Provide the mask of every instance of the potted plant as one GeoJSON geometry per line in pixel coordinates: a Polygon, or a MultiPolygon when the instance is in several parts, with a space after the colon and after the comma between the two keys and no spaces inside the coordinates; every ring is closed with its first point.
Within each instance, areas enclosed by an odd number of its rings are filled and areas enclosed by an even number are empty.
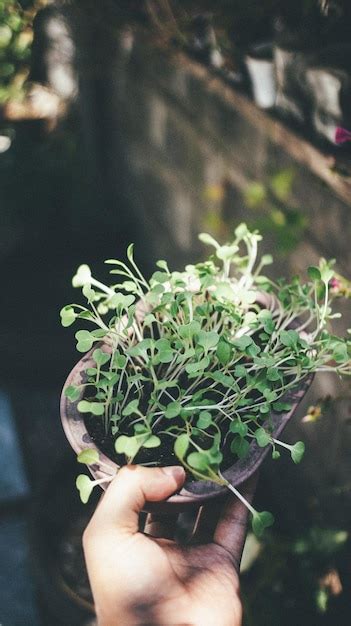
{"type": "MultiPolygon", "coordinates": [[[[95,484],[106,486],[121,465],[131,463],[154,465],[183,464],[189,474],[183,490],[164,503],[164,508],[201,503],[229,489],[243,500],[237,487],[251,475],[269,452],[278,460],[281,450],[287,450],[296,464],[304,454],[304,442],[289,445],[280,439],[280,434],[310,384],[314,371],[334,371],[337,375],[350,374],[351,343],[331,334],[327,329],[328,321],[339,314],[333,312],[333,302],[339,292],[331,261],[321,260],[319,266],[308,268],[309,281],[304,283],[298,278],[274,281],[262,274],[263,267],[273,262],[270,255],[258,256],[259,234],[242,224],[236,228],[233,241],[221,246],[208,234],[200,234],[201,241],[213,247],[214,253],[204,262],[187,266],[183,272],[169,270],[166,260],[157,261],[157,269],[147,281],[134,260],[132,244],[127,251],[128,261],[106,260],[116,281],[109,287],[93,277],[88,265],[81,265],[73,279],[73,286],[81,289],[88,306],[72,303],[61,310],[62,325],[69,326],[77,320],[93,326],[93,330],[80,329],[76,334],[78,352],[86,353],[68,377],[62,393],[61,414],[66,435],[78,455],[78,461],[88,465],[94,480],[83,474],[76,479],[82,500],[86,502],[95,484]]],[[[246,503],[252,514],[253,530],[259,534],[274,521],[272,515],[264,511],[260,513],[246,503]]]]}

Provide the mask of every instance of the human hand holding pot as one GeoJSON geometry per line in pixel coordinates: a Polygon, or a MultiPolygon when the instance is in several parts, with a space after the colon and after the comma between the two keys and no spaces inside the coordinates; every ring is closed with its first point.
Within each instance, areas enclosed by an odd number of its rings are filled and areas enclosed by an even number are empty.
{"type": "MultiPolygon", "coordinates": [[[[98,618],[99,626],[159,625],[226,626],[240,626],[242,617],[238,572],[246,531],[247,508],[230,495],[222,511],[214,501],[203,507],[196,524],[191,543],[179,546],[174,540],[163,538],[171,535],[175,527],[176,519],[167,518],[165,527],[160,520],[160,515],[148,515],[144,533],[139,532],[139,514],[147,502],[156,502],[167,498],[182,486],[185,479],[185,473],[182,467],[147,468],[140,466],[129,466],[120,470],[100,502],[84,534],[83,541],[86,561],[98,618]]],[[[242,486],[245,497],[251,500],[256,481],[255,476],[242,486]]]]}

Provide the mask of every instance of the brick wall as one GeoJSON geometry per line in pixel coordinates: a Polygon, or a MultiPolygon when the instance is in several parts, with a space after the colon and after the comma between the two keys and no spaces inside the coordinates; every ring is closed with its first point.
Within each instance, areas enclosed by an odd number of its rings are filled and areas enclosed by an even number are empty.
{"type": "MultiPolygon", "coordinates": [[[[205,229],[225,239],[234,224],[243,220],[254,221],[267,209],[245,207],[243,196],[253,183],[268,184],[274,174],[284,169],[294,170],[293,183],[287,199],[305,218],[306,225],[297,244],[288,256],[278,256],[277,271],[291,274],[302,271],[321,256],[337,258],[339,272],[351,275],[350,208],[321,179],[296,161],[268,134],[264,124],[260,127],[252,123],[232,106],[225,96],[226,87],[223,82],[223,97],[219,90],[212,90],[214,78],[206,69],[137,37],[133,42],[133,50],[123,50],[124,33],[116,45],[116,50],[98,81],[85,78],[81,95],[85,108],[89,102],[99,103],[98,127],[89,126],[88,131],[100,138],[100,158],[106,183],[111,189],[121,184],[121,166],[127,185],[125,191],[129,196],[129,219],[134,238],[142,251],[146,267],[156,258],[167,258],[173,267],[198,259],[202,252],[196,234],[205,229]]],[[[342,495],[336,494],[335,487],[348,484],[351,468],[351,402],[348,385],[339,383],[327,375],[319,376],[293,424],[286,431],[287,440],[302,438],[308,443],[305,461],[298,468],[284,462],[284,471],[274,478],[275,489],[280,496],[275,504],[279,509],[287,491],[292,499],[292,510],[288,506],[279,514],[290,516],[300,491],[308,495],[301,504],[309,515],[318,505],[337,525],[345,522],[341,510],[351,512],[349,492],[346,487],[342,495]],[[300,424],[306,407],[327,394],[343,398],[332,402],[323,419],[317,424],[300,424]]],[[[337,328],[342,331],[351,323],[350,305],[344,307],[345,319],[337,328]]],[[[265,250],[275,252],[275,238],[268,233],[264,244],[265,250]]],[[[267,482],[277,466],[267,463],[264,472],[267,482]]],[[[114,209],[123,221],[123,207],[116,205],[114,209]]]]}

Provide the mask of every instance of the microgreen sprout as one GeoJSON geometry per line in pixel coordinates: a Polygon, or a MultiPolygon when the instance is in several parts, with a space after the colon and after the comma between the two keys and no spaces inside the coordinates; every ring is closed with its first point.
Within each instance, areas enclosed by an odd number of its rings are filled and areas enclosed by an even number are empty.
{"type": "MultiPolygon", "coordinates": [[[[238,491],[223,478],[222,472],[238,460],[248,457],[252,445],[270,449],[275,460],[287,448],[295,464],[301,461],[304,451],[303,441],[290,445],[275,438],[271,415],[288,413],[292,407],[288,395],[314,372],[332,371],[341,376],[351,373],[351,341],[332,334],[329,324],[334,317],[333,302],[340,294],[336,287],[333,263],[322,259],[317,267],[309,267],[307,283],[295,276],[290,282],[282,279],[275,281],[261,273],[263,268],[273,262],[270,255],[258,256],[259,233],[240,223],[231,242],[222,246],[207,234],[200,234],[201,241],[214,249],[207,261],[185,266],[184,272],[170,271],[165,260],[158,261],[156,270],[147,281],[134,260],[132,244],[127,251],[127,261],[107,260],[114,283],[107,286],[93,277],[87,264],[79,266],[72,285],[81,289],[87,304],[70,304],[61,310],[62,325],[68,327],[78,320],[86,326],[76,332],[78,352],[90,352],[90,360],[80,385],[70,385],[64,390],[68,400],[74,403],[90,425],[98,420],[104,437],[113,442],[112,457],[119,465],[126,463],[159,464],[166,458],[171,462],[176,458],[197,479],[206,479],[227,487],[241,498],[238,491]]],[[[259,535],[274,520],[268,512],[258,513],[246,502],[252,514],[252,526],[259,535]]],[[[80,477],[76,480],[82,499],[87,500],[93,486],[102,482],[80,477]]],[[[97,457],[82,454],[79,461],[89,463],[97,457]]]]}

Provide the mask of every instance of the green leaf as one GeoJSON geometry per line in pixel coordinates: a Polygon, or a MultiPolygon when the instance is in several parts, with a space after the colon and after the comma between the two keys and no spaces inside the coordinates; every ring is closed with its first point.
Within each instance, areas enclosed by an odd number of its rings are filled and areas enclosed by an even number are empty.
{"type": "Polygon", "coordinates": [[[90,367],[85,370],[86,374],[90,377],[94,377],[97,373],[97,369],[96,368],[92,368],[90,367]]]}
{"type": "Polygon", "coordinates": [[[230,426],[229,428],[230,432],[237,434],[241,437],[245,437],[248,433],[248,428],[246,424],[237,420],[235,421],[231,421],[230,426]]]}
{"type": "Polygon", "coordinates": [[[137,399],[130,401],[124,408],[121,415],[126,416],[132,415],[132,414],[137,412],[138,411],[139,401],[140,400],[137,399]]]}
{"type": "Polygon", "coordinates": [[[274,382],[280,380],[281,380],[282,376],[280,372],[277,368],[271,367],[267,369],[266,377],[267,376],[268,381],[274,382]]]}
{"type": "Polygon", "coordinates": [[[271,439],[270,435],[266,432],[264,428],[260,427],[255,431],[254,435],[256,439],[257,443],[259,447],[264,447],[268,445],[271,441],[271,439]]]}
{"type": "Polygon", "coordinates": [[[265,390],[264,388],[263,394],[267,401],[267,402],[271,403],[275,401],[277,398],[277,393],[267,388],[265,390]]]}
{"type": "Polygon", "coordinates": [[[260,353],[261,349],[257,344],[253,343],[246,348],[246,351],[245,351],[248,356],[254,357],[258,354],[260,353]]]}
{"type": "Polygon", "coordinates": [[[79,402],[77,408],[79,412],[84,413],[90,413],[91,411],[91,403],[85,400],[83,400],[79,402]]]}
{"type": "Polygon", "coordinates": [[[85,353],[89,351],[92,345],[92,343],[86,342],[78,342],[76,345],[77,352],[78,351],[82,353],[85,353]]]}
{"type": "Polygon", "coordinates": [[[82,319],[93,321],[94,321],[94,316],[91,311],[86,310],[82,310],[84,311],[80,311],[77,315],[77,318],[82,319]]]}
{"type": "Polygon", "coordinates": [[[144,325],[148,326],[152,324],[152,323],[157,321],[155,316],[153,315],[155,314],[149,313],[151,314],[147,314],[144,319],[144,325]]]}
{"type": "Polygon", "coordinates": [[[124,294],[120,292],[119,292],[114,295],[113,295],[109,301],[109,305],[114,308],[119,309],[128,309],[135,301],[135,296],[131,294],[127,295],[124,294]]]}
{"type": "Polygon", "coordinates": [[[247,335],[243,335],[242,337],[238,338],[233,341],[233,345],[240,351],[245,351],[247,347],[251,346],[253,344],[253,340],[251,337],[247,335]]]}
{"type": "Polygon", "coordinates": [[[97,450],[93,448],[86,448],[85,450],[81,451],[77,457],[77,461],[80,463],[88,465],[92,465],[98,462],[99,460],[99,454],[97,450]]]}
{"type": "Polygon", "coordinates": [[[209,457],[209,461],[212,468],[215,469],[214,466],[218,466],[217,467],[216,471],[218,471],[220,463],[223,461],[223,456],[216,443],[212,448],[206,451],[206,452],[209,457]]]}
{"type": "Polygon", "coordinates": [[[131,281],[127,280],[123,282],[121,286],[125,291],[130,292],[137,293],[139,290],[139,288],[137,284],[133,281],[131,281]]]}
{"type": "Polygon", "coordinates": [[[174,355],[174,351],[170,349],[171,350],[164,350],[160,351],[157,357],[158,361],[161,363],[166,364],[172,362],[174,355]]]}
{"type": "Polygon", "coordinates": [[[90,335],[97,339],[101,339],[105,337],[106,333],[106,331],[102,329],[98,328],[98,329],[91,331],[90,335]]]}
{"type": "Polygon", "coordinates": [[[275,327],[275,324],[272,317],[272,313],[268,310],[265,309],[260,311],[257,317],[257,318],[262,325],[266,333],[270,335],[274,331],[275,327]]]}
{"type": "Polygon", "coordinates": [[[81,392],[79,387],[73,385],[69,385],[65,390],[64,393],[65,397],[66,397],[72,402],[76,401],[80,396],[81,392]]]}
{"type": "Polygon", "coordinates": [[[103,365],[109,361],[111,357],[112,356],[99,348],[93,351],[92,357],[95,362],[98,366],[102,366],[103,365]]]}
{"type": "Polygon", "coordinates": [[[77,345],[76,347],[79,352],[86,352],[90,350],[95,340],[94,336],[89,331],[83,330],[79,330],[75,335],[75,336],[77,340],[77,345]]]}
{"type": "Polygon", "coordinates": [[[81,500],[85,505],[88,501],[95,484],[87,475],[82,474],[77,477],[76,482],[76,486],[79,491],[81,500]]]}
{"type": "Polygon", "coordinates": [[[299,336],[297,332],[293,330],[281,330],[279,333],[279,338],[282,344],[287,347],[294,348],[297,346],[297,343],[299,339],[299,336]]]}
{"type": "Polygon", "coordinates": [[[236,386],[236,383],[233,377],[226,374],[224,374],[219,370],[215,371],[217,372],[211,372],[210,376],[218,383],[219,383],[225,387],[229,387],[231,388],[236,386]]]}
{"type": "Polygon", "coordinates": [[[322,268],[321,269],[321,277],[322,281],[326,284],[328,284],[331,279],[332,279],[334,275],[334,271],[327,265],[326,265],[322,268]]]}
{"type": "Polygon", "coordinates": [[[113,358],[113,364],[116,368],[121,369],[123,369],[125,366],[127,361],[127,357],[124,355],[117,352],[116,352],[113,358]]]}
{"type": "Polygon", "coordinates": [[[134,424],[134,429],[135,433],[143,433],[149,435],[150,435],[150,431],[148,426],[143,422],[140,421],[134,424]]]}
{"type": "Polygon", "coordinates": [[[293,404],[279,401],[276,402],[274,402],[272,406],[273,406],[274,411],[279,412],[287,412],[291,410],[293,404]]]}
{"type": "Polygon", "coordinates": [[[125,435],[120,435],[115,441],[114,447],[117,454],[123,454],[125,450],[125,447],[128,441],[128,437],[125,435]]]}
{"type": "Polygon", "coordinates": [[[234,244],[235,245],[224,245],[217,248],[216,253],[217,258],[224,261],[229,260],[231,259],[238,250],[238,246],[234,244]]]}
{"type": "Polygon", "coordinates": [[[75,333],[75,336],[78,341],[86,341],[91,340],[93,339],[92,335],[93,334],[86,330],[80,330],[75,333]]]}
{"type": "Polygon", "coordinates": [[[238,290],[236,294],[240,299],[242,303],[243,306],[248,306],[246,305],[252,304],[256,301],[257,295],[256,291],[252,290],[248,290],[245,288],[241,288],[243,289],[238,290]]]}
{"type": "Polygon", "coordinates": [[[242,365],[237,365],[234,369],[234,375],[239,378],[244,377],[245,377],[247,372],[245,367],[242,365]]]}
{"type": "Polygon", "coordinates": [[[156,382],[155,384],[155,387],[160,390],[160,389],[173,388],[178,386],[178,384],[177,380],[170,381],[166,380],[164,381],[158,381],[156,386],[156,382]]]}
{"type": "Polygon", "coordinates": [[[280,452],[277,450],[273,450],[272,455],[272,459],[274,460],[278,460],[281,456],[280,452]]]}
{"type": "Polygon", "coordinates": [[[156,266],[165,271],[168,273],[169,273],[168,265],[166,261],[164,260],[159,260],[156,262],[156,266]]]}
{"type": "Polygon", "coordinates": [[[199,331],[198,336],[197,343],[200,345],[207,351],[212,348],[213,348],[218,345],[219,339],[219,334],[214,331],[201,331],[203,330],[199,331]]]}
{"type": "Polygon", "coordinates": [[[291,451],[291,457],[294,463],[297,464],[302,460],[305,450],[305,445],[302,441],[298,441],[292,446],[291,451]]]}
{"type": "Polygon", "coordinates": [[[169,281],[170,277],[167,273],[157,271],[151,276],[151,280],[158,283],[162,283],[161,284],[169,281]]]}
{"type": "Polygon", "coordinates": [[[128,245],[127,250],[127,257],[129,261],[133,264],[134,258],[134,243],[132,243],[128,245]]]}
{"type": "Polygon", "coordinates": [[[250,445],[248,441],[240,436],[236,436],[231,443],[231,451],[238,456],[239,459],[245,458],[248,454],[250,445]]]}
{"type": "Polygon", "coordinates": [[[220,282],[216,285],[214,293],[216,297],[225,300],[233,301],[234,293],[233,289],[229,281],[227,282],[220,282]]]}
{"type": "Polygon", "coordinates": [[[229,343],[224,340],[225,339],[220,339],[220,340],[217,346],[216,355],[219,361],[222,365],[225,365],[230,362],[232,353],[232,348],[229,343]]]}
{"type": "Polygon", "coordinates": [[[344,343],[340,342],[334,346],[332,357],[337,363],[342,363],[348,360],[348,352],[346,343],[344,343]]]}
{"type": "Polygon", "coordinates": [[[314,266],[310,266],[307,270],[307,273],[310,279],[314,281],[320,281],[321,279],[321,274],[319,268],[314,266]]]}
{"type": "Polygon", "coordinates": [[[198,236],[199,240],[204,243],[208,245],[212,245],[213,246],[217,249],[219,248],[219,245],[217,241],[210,235],[206,233],[200,233],[198,236]]]}
{"type": "Polygon", "coordinates": [[[82,292],[84,296],[85,296],[89,303],[94,301],[96,295],[95,291],[91,288],[90,284],[85,284],[83,287],[82,292]]]}
{"type": "Polygon", "coordinates": [[[140,448],[140,444],[136,437],[129,437],[125,435],[121,435],[116,439],[115,444],[115,449],[118,454],[125,454],[129,458],[133,458],[137,453],[140,448]]]}
{"type": "Polygon", "coordinates": [[[185,369],[188,374],[193,374],[198,373],[204,370],[209,366],[210,360],[208,356],[206,356],[198,361],[197,363],[190,363],[186,365],[185,369]]]}
{"type": "Polygon", "coordinates": [[[257,537],[261,537],[263,534],[265,529],[273,525],[274,521],[274,517],[270,512],[266,511],[258,512],[257,511],[253,514],[252,521],[252,529],[257,537]]]}
{"type": "Polygon", "coordinates": [[[60,313],[61,319],[61,323],[63,327],[68,327],[72,325],[76,319],[77,315],[72,307],[68,306],[61,309],[60,313]]]}
{"type": "Polygon", "coordinates": [[[246,223],[240,223],[236,228],[234,232],[235,232],[235,237],[238,239],[242,239],[248,235],[249,233],[246,223]]]}
{"type": "Polygon", "coordinates": [[[84,264],[80,266],[79,266],[77,271],[75,275],[72,280],[72,286],[77,288],[78,287],[82,287],[87,284],[90,284],[91,280],[91,271],[88,265],[84,264]]]}
{"type": "Polygon", "coordinates": [[[143,442],[142,447],[147,448],[155,448],[161,445],[161,441],[159,437],[154,435],[150,435],[147,440],[143,442]]]}
{"type": "Polygon", "coordinates": [[[190,440],[189,441],[189,437],[186,433],[182,433],[184,434],[179,435],[176,440],[174,446],[174,450],[175,454],[181,461],[183,460],[189,446],[190,440]]]}
{"type": "Polygon", "coordinates": [[[188,455],[187,459],[187,463],[193,468],[200,471],[204,471],[208,470],[209,464],[209,459],[206,453],[202,452],[192,452],[188,455]]]}
{"type": "Polygon", "coordinates": [[[199,415],[199,417],[196,424],[197,428],[204,429],[208,428],[212,423],[212,417],[210,412],[206,411],[201,411],[199,415]]]}
{"type": "Polygon", "coordinates": [[[266,254],[261,257],[261,265],[264,266],[270,265],[273,263],[273,259],[272,255],[268,254],[266,254]]]}
{"type": "Polygon", "coordinates": [[[201,326],[199,322],[195,320],[185,325],[180,325],[178,328],[178,332],[181,337],[185,339],[190,339],[201,330],[201,326]]]}
{"type": "Polygon", "coordinates": [[[90,410],[92,414],[96,416],[100,416],[104,414],[105,409],[105,405],[103,403],[95,402],[91,402],[90,405],[90,410]]]}
{"type": "Polygon", "coordinates": [[[169,419],[172,418],[177,417],[180,413],[182,406],[181,408],[181,403],[178,401],[171,401],[167,406],[165,412],[165,417],[169,419]]]}

